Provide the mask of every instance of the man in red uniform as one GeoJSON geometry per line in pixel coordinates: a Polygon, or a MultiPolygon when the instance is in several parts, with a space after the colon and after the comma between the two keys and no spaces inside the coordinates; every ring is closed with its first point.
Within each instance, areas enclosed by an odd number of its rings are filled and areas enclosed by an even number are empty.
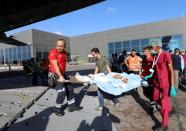
{"type": "Polygon", "coordinates": [[[69,83],[65,83],[65,79],[68,79],[66,75],[65,74],[66,65],[67,59],[67,54],[65,50],[65,40],[63,39],[58,39],[56,43],[56,48],[51,50],[48,56],[48,57],[50,64],[50,72],[51,72],[55,73],[58,77],[59,78],[56,86],[56,89],[58,93],[56,101],[56,106],[54,107],[54,111],[56,115],[60,115],[58,116],[64,115],[64,110],[61,108],[63,103],[65,99],[66,94],[67,95],[68,107],[68,112],[77,111],[83,108],[75,105],[75,102],[73,88],[71,84],[69,83]]]}
{"type": "MultiPolygon", "coordinates": [[[[152,68],[153,60],[153,56],[151,54],[151,47],[149,46],[147,47],[145,47],[143,51],[144,57],[144,59],[142,61],[142,75],[141,73],[142,78],[146,79],[144,78],[152,73],[148,70],[151,68],[152,68]]],[[[150,78],[146,81],[148,81],[149,87],[143,87],[143,93],[150,101],[151,107],[149,112],[150,114],[153,113],[153,110],[156,109],[156,105],[154,101],[153,100],[153,78],[150,78]]]]}
{"type": "Polygon", "coordinates": [[[162,117],[162,125],[156,129],[156,130],[160,131],[169,129],[168,128],[168,115],[171,110],[170,95],[169,96],[170,88],[174,88],[174,76],[172,64],[171,58],[169,54],[161,49],[162,45],[162,44],[161,40],[157,38],[154,38],[150,40],[150,44],[152,47],[153,48],[152,53],[154,53],[155,54],[153,62],[152,68],[154,71],[154,76],[153,74],[154,80],[154,89],[153,98],[161,107],[161,112],[160,110],[162,117]]]}

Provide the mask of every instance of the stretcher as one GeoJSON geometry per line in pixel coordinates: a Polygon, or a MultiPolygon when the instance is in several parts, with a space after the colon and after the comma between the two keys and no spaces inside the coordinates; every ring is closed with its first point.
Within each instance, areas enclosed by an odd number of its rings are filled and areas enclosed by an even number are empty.
{"type": "MultiPolygon", "coordinates": [[[[74,76],[69,76],[70,79],[69,80],[65,80],[64,83],[72,83],[83,84],[87,83],[88,84],[91,82],[86,82],[80,81],[74,76]]],[[[60,82],[59,80],[58,82],[60,82]]]]}
{"type": "Polygon", "coordinates": [[[139,75],[123,73],[115,73],[113,72],[106,75],[102,73],[100,73],[96,75],[91,75],[85,76],[78,74],[74,75],[76,76],[71,76],[69,80],[65,82],[78,83],[85,84],[96,84],[98,88],[99,88],[103,91],[110,94],[115,95],[121,95],[123,93],[139,87],[143,86],[147,87],[148,85],[147,81],[144,81],[139,75]],[[117,75],[115,74],[120,75],[128,79],[128,82],[124,84],[122,80],[113,78],[113,75],[117,75]]]}

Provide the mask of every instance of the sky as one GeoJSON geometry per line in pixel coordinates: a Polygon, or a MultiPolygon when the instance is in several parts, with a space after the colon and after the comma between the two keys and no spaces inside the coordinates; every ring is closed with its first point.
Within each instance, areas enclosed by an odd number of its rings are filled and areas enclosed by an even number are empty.
{"type": "Polygon", "coordinates": [[[126,27],[134,25],[142,24],[159,21],[173,19],[186,16],[186,0],[106,0],[106,1],[72,12],[59,16],[29,25],[13,30],[6,32],[7,35],[12,35],[19,32],[30,29],[36,29],[49,32],[63,35],[68,36],[76,36],[84,34],[97,32],[104,31],[117,28],[126,27]]]}

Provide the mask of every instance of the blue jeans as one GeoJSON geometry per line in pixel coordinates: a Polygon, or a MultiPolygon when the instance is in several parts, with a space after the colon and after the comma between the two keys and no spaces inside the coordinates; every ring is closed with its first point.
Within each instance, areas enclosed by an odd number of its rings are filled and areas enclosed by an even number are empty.
{"type": "Polygon", "coordinates": [[[102,92],[98,89],[97,93],[99,101],[99,105],[100,107],[104,107],[104,98],[102,92]]]}
{"type": "MultiPolygon", "coordinates": [[[[99,105],[100,107],[104,107],[104,97],[102,92],[99,88],[97,92],[97,93],[99,101],[99,105]]],[[[115,104],[119,103],[119,101],[117,97],[113,95],[109,94],[109,96],[115,104]]]]}

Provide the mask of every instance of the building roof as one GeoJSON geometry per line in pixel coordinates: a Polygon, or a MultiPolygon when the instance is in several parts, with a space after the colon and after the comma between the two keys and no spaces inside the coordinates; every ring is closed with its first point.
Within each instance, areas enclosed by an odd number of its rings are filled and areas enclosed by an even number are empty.
{"type": "Polygon", "coordinates": [[[37,22],[60,15],[74,11],[97,3],[100,2],[105,1],[103,0],[2,0],[0,6],[0,32],[4,32],[20,27],[37,22]]]}

